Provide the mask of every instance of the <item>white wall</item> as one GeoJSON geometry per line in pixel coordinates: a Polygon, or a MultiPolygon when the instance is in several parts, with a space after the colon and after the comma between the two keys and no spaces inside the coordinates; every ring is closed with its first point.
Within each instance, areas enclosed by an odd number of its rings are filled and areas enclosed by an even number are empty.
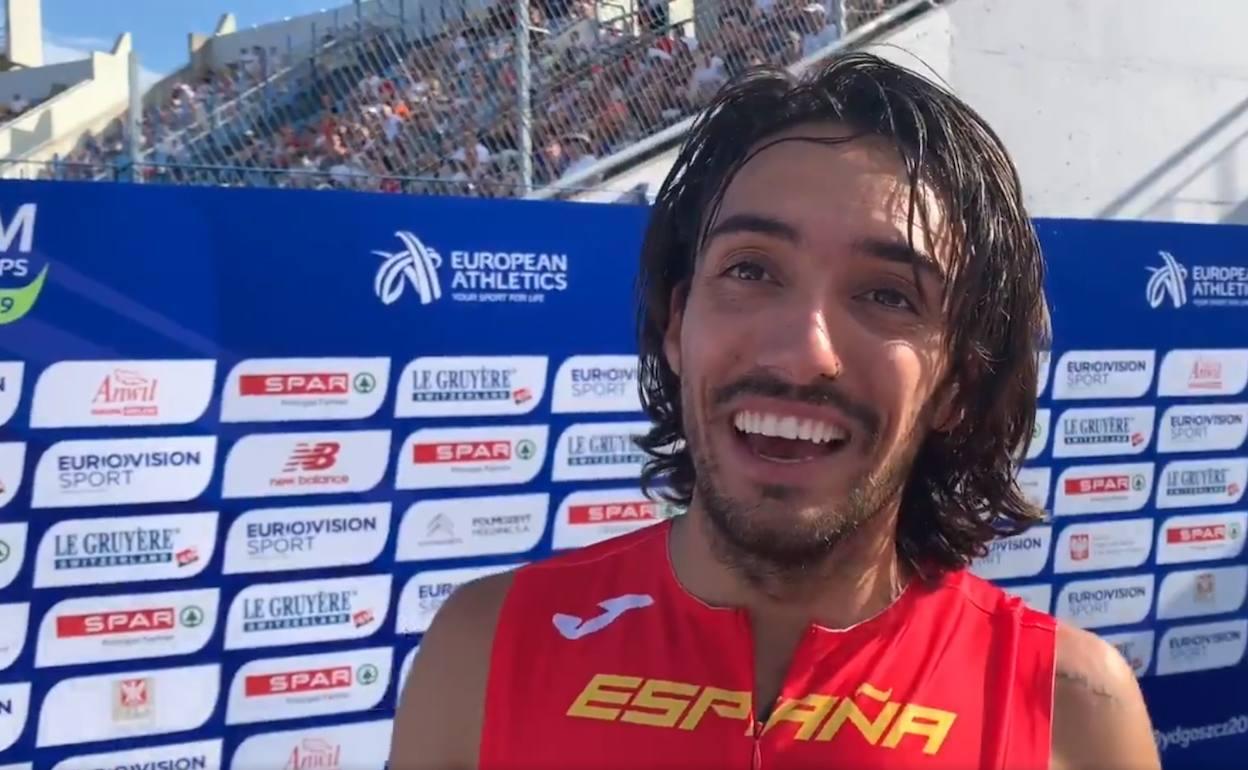
{"type": "Polygon", "coordinates": [[[5,52],[11,62],[26,67],[40,67],[44,64],[41,15],[41,0],[4,0],[7,28],[5,52]]]}
{"type": "MultiPolygon", "coordinates": [[[[900,29],[872,50],[912,68],[934,71],[983,115],[1002,137],[1019,166],[1031,213],[1035,216],[1204,222],[1248,223],[1248,3],[1243,0],[958,0],[900,29]]],[[[644,182],[656,190],[675,156],[672,151],[611,181],[613,192],[644,182]]],[[[583,196],[599,201],[619,194],[583,196]]]]}
{"type": "Polygon", "coordinates": [[[88,55],[84,54],[84,58],[80,60],[48,65],[32,68],[19,68],[0,73],[0,99],[6,103],[13,98],[14,94],[20,94],[31,102],[46,98],[55,86],[65,88],[91,77],[92,64],[88,55]]]}

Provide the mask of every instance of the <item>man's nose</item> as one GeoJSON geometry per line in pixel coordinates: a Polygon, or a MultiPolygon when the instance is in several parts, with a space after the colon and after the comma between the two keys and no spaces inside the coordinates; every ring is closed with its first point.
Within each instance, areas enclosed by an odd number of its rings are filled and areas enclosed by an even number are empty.
{"type": "Polygon", "coordinates": [[[821,307],[792,307],[766,330],[762,338],[763,346],[757,357],[758,364],[790,382],[797,383],[808,383],[823,379],[837,379],[843,371],[842,348],[827,310],[821,307]]]}

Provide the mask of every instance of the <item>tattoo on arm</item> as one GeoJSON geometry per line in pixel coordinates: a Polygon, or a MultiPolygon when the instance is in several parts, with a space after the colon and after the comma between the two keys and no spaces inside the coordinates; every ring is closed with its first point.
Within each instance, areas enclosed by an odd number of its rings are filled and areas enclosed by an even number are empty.
{"type": "Polygon", "coordinates": [[[1100,697],[1105,699],[1114,705],[1120,705],[1120,699],[1102,683],[1089,680],[1087,676],[1079,672],[1059,668],[1056,672],[1057,678],[1064,680],[1075,686],[1081,687],[1100,697]]]}

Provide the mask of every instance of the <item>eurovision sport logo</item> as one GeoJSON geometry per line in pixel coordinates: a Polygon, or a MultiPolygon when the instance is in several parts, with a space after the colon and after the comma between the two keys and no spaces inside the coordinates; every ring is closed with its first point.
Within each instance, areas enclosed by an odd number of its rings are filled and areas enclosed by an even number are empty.
{"type": "Polygon", "coordinates": [[[436,613],[455,590],[461,585],[476,579],[518,568],[522,563],[428,571],[418,573],[408,580],[401,592],[397,608],[396,632],[400,634],[424,633],[429,627],[436,613]]]}
{"type": "Polygon", "coordinates": [[[615,355],[577,355],[567,359],[560,365],[553,382],[552,413],[584,413],[641,412],[638,386],[638,372],[639,362],[637,356],[615,355]]]}
{"type": "Polygon", "coordinates": [[[1055,609],[1055,616],[1078,627],[1087,629],[1134,624],[1141,622],[1146,618],[1153,602],[1155,583],[1155,575],[1143,574],[1092,580],[1078,580],[1067,583],[1060,591],[1055,609]]]}
{"type": "Polygon", "coordinates": [[[1172,627],[1163,634],[1158,645],[1156,675],[1171,675],[1239,666],[1243,659],[1248,638],[1248,620],[1238,619],[1172,627]]]}
{"type": "Polygon", "coordinates": [[[1233,451],[1240,449],[1248,438],[1248,402],[1225,404],[1176,405],[1165,410],[1160,422],[1157,448],[1159,452],[1166,453],[1233,451]]]}
{"type": "Polygon", "coordinates": [[[59,361],[48,366],[37,380],[31,408],[31,426],[37,428],[72,427],[102,427],[148,425],[185,425],[199,420],[205,412],[212,397],[216,365],[214,360],[132,360],[128,361],[59,361]]]}
{"type": "Polygon", "coordinates": [[[32,508],[80,507],[163,502],[183,502],[197,499],[206,489],[213,472],[217,439],[214,435],[174,437],[60,441],[48,448],[40,458],[36,469],[32,493],[32,508]]]}
{"type": "Polygon", "coordinates": [[[271,572],[366,564],[376,560],[384,547],[389,531],[391,503],[358,503],[333,505],[247,510],[232,523],[225,545],[223,569],[224,574],[271,572]]]}
{"type": "Polygon", "coordinates": [[[549,359],[544,356],[466,357],[423,357],[410,362],[405,368],[399,381],[395,404],[395,417],[400,418],[423,417],[517,416],[530,413],[543,401],[549,359]]]}
{"type": "Polygon", "coordinates": [[[387,396],[391,359],[383,357],[368,358],[290,358],[246,359],[235,365],[227,376],[222,394],[221,422],[272,422],[367,419],[377,413],[387,396]]]}
{"type": "Polygon", "coordinates": [[[29,201],[12,209],[0,209],[0,326],[18,321],[28,314],[37,302],[49,273],[49,261],[46,255],[35,250],[35,239],[38,204],[29,201]]]}
{"type": "Polygon", "coordinates": [[[1052,541],[1052,526],[1036,526],[1023,533],[995,540],[990,543],[988,553],[983,557],[974,560],[971,567],[973,573],[982,578],[990,580],[1030,577],[1039,574],[1047,564],[1052,541]]]}
{"type": "Polygon", "coordinates": [[[101,770],[105,768],[112,770],[216,770],[224,767],[222,762],[223,739],[209,740],[151,746],[137,749],[76,756],[63,760],[54,766],[53,770],[101,770]]]}
{"type": "Polygon", "coordinates": [[[1151,388],[1155,361],[1155,350],[1089,350],[1085,351],[1070,351],[1062,355],[1056,366],[1053,399],[1130,399],[1142,397],[1151,388]]]}

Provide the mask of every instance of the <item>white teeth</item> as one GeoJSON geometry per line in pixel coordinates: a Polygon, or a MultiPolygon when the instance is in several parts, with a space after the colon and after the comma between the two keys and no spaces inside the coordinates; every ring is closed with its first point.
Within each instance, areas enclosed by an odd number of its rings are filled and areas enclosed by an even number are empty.
{"type": "Polygon", "coordinates": [[[847,433],[838,426],[808,418],[800,419],[793,416],[743,411],[735,414],[733,418],[733,424],[740,432],[797,440],[806,440],[818,444],[847,439],[847,433]]]}

